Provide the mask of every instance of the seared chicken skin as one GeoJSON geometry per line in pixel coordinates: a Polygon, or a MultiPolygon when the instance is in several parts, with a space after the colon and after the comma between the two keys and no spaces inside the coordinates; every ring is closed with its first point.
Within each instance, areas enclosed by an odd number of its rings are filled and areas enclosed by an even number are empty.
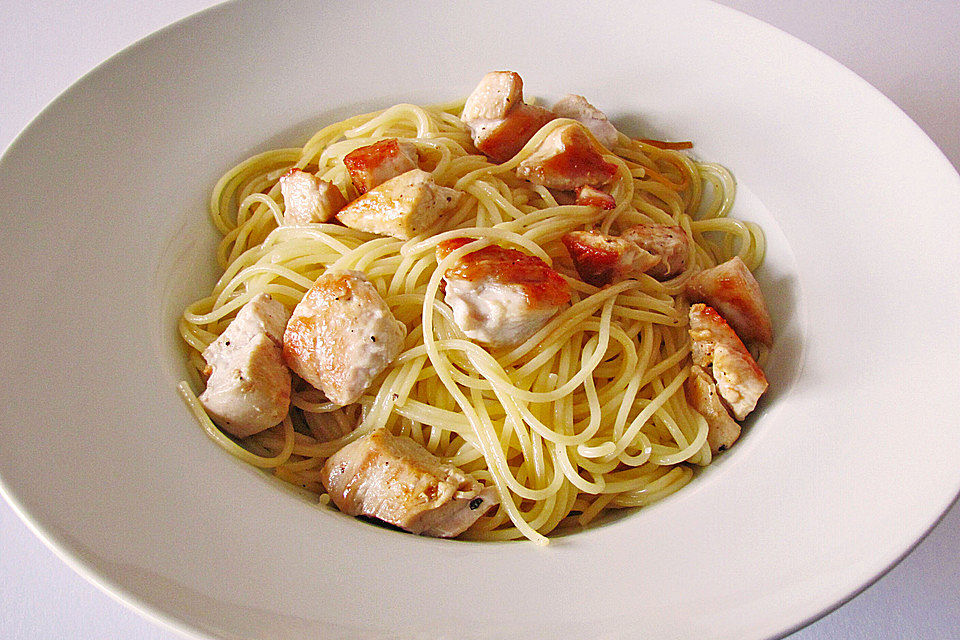
{"type": "Polygon", "coordinates": [[[757,341],[769,346],[773,340],[771,320],[759,284],[741,259],[737,256],[720,265],[703,271],[691,278],[686,287],[688,296],[697,301],[703,301],[716,309],[746,342],[757,341]]]}
{"type": "Polygon", "coordinates": [[[575,204],[583,206],[593,206],[603,210],[611,210],[616,208],[616,201],[612,195],[595,188],[588,185],[585,185],[577,189],[575,204]]]}
{"type": "Polygon", "coordinates": [[[689,240],[681,227],[656,224],[640,224],[627,229],[621,234],[621,238],[634,243],[639,247],[658,258],[658,263],[650,268],[648,272],[651,276],[659,280],[665,280],[676,276],[683,272],[687,265],[689,252],[689,240]]]}
{"type": "Polygon", "coordinates": [[[346,200],[338,187],[303,170],[294,168],[282,176],[279,181],[285,205],[283,225],[295,225],[327,222],[341,209],[346,205],[346,200]]]}
{"type": "Polygon", "coordinates": [[[207,363],[206,372],[209,376],[206,388],[199,398],[211,419],[234,436],[243,438],[276,425],[282,421],[289,409],[291,389],[291,375],[281,356],[282,335],[290,314],[284,306],[265,294],[258,294],[243,306],[227,328],[202,354],[207,363]]]}
{"type": "Polygon", "coordinates": [[[711,371],[720,395],[738,420],[743,420],[755,407],[760,397],[769,386],[764,374],[735,332],[715,309],[700,303],[692,306],[689,313],[690,325],[689,333],[692,340],[692,353],[694,364],[711,371]]]}
{"type": "Polygon", "coordinates": [[[539,185],[558,190],[574,190],[586,185],[601,186],[610,182],[616,174],[617,169],[615,165],[604,160],[602,152],[590,138],[583,125],[577,122],[571,122],[559,126],[543,139],[530,155],[519,163],[516,170],[517,176],[539,185]]]}
{"type": "MultiPolygon", "coordinates": [[[[577,231],[566,234],[561,238],[569,253],[579,274],[584,281],[595,286],[602,286],[626,279],[636,278],[644,272],[659,280],[664,280],[679,274],[686,267],[689,243],[681,228],[655,224],[643,224],[629,228],[618,237],[594,231],[577,231]]],[[[582,195],[589,187],[584,187],[579,191],[582,195]]]]}
{"type": "MultiPolygon", "coordinates": [[[[569,287],[560,275],[540,259],[517,250],[491,245],[464,256],[444,273],[446,303],[453,309],[455,322],[466,335],[472,339],[495,348],[514,346],[521,343],[542,328],[561,307],[569,301],[569,287]]],[[[437,248],[438,262],[457,249],[473,241],[468,238],[458,238],[441,242],[437,248]]]]}
{"type": "Polygon", "coordinates": [[[463,195],[462,191],[438,185],[427,171],[415,169],[387,181],[372,189],[349,204],[337,214],[338,220],[348,227],[362,231],[408,240],[434,227],[442,216],[456,209],[463,195]]]}
{"type": "Polygon", "coordinates": [[[419,154],[415,144],[393,138],[389,138],[368,146],[361,147],[346,155],[343,160],[353,183],[359,194],[363,194],[391,179],[417,168],[419,164],[419,154]]]}
{"type": "Polygon", "coordinates": [[[324,393],[329,400],[339,405],[347,405],[355,402],[371,383],[399,354],[406,333],[403,325],[395,318],[384,300],[362,273],[329,271],[319,277],[294,310],[283,337],[283,358],[293,371],[324,393]]]}
{"type": "Polygon", "coordinates": [[[596,231],[575,231],[565,234],[561,239],[571,257],[578,273],[583,281],[598,287],[628,279],[638,277],[659,263],[659,258],[642,249],[632,242],[596,231]]]}
{"type": "Polygon", "coordinates": [[[519,75],[506,70],[487,73],[466,101],[460,118],[471,130],[475,146],[495,162],[502,163],[513,157],[541,127],[555,117],[553,113],[540,107],[524,104],[523,99],[523,83],[519,75]]]}
{"type": "Polygon", "coordinates": [[[551,112],[535,105],[522,104],[515,108],[502,120],[475,125],[475,146],[483,153],[496,162],[501,163],[510,159],[547,123],[555,118],[551,112]]]}
{"type": "Polygon", "coordinates": [[[413,533],[438,537],[454,537],[466,530],[491,507],[500,502],[494,487],[485,488],[481,483],[454,466],[443,462],[409,437],[394,436],[384,429],[378,429],[341,449],[327,460],[321,471],[321,481],[332,501],[341,511],[352,516],[363,515],[379,519],[413,533]]]}
{"type": "Polygon", "coordinates": [[[582,96],[574,94],[568,94],[559,100],[551,109],[557,117],[574,119],[580,122],[593,133],[594,137],[608,149],[612,149],[619,137],[618,131],[610,122],[605,114],[591,104],[582,96]]]}

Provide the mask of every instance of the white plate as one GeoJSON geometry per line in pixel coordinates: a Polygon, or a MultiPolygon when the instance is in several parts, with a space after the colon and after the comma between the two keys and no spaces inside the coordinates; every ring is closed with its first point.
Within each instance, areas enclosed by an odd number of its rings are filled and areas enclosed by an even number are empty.
{"type": "Polygon", "coordinates": [[[960,179],[936,148],[896,107],[844,68],[787,35],[728,9],[704,3],[612,3],[585,12],[577,2],[517,6],[507,1],[491,4],[484,21],[470,4],[230,4],[166,29],[106,62],[45,109],[0,160],[4,312],[0,328],[3,360],[0,477],[4,495],[36,531],[78,571],[131,605],[184,631],[230,638],[375,637],[432,638],[662,637],[763,638],[789,631],[841,602],[890,567],[933,525],[960,489],[960,420],[957,416],[958,288],[947,275],[958,271],[956,214],[960,179]],[[698,155],[730,166],[741,186],[736,215],[761,221],[772,244],[761,278],[774,306],[777,339],[770,397],[740,443],[685,490],[658,505],[538,549],[530,544],[478,544],[424,539],[373,527],[313,506],[220,451],[196,426],[173,389],[185,371],[174,326],[178,309],[212,283],[214,232],[205,217],[205,200],[218,174],[259,149],[302,141],[317,124],[401,100],[434,101],[464,95],[486,70],[512,67],[524,76],[529,94],[584,93],[629,131],[695,140],[698,155]]]}

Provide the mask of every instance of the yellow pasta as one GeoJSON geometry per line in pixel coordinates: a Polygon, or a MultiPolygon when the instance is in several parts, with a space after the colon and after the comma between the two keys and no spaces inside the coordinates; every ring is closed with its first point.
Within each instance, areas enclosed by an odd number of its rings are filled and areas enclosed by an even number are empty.
{"type": "Polygon", "coordinates": [[[363,421],[355,431],[337,441],[322,443],[296,429],[298,410],[329,411],[336,407],[302,381],[294,386],[291,415],[279,426],[238,442],[222,433],[207,418],[187,385],[181,386],[208,433],[231,452],[291,483],[322,495],[318,472],[323,460],[345,444],[380,427],[410,437],[500,492],[501,504],[482,518],[461,537],[488,540],[528,538],[542,543],[557,528],[583,526],[610,509],[647,505],[683,487],[711,457],[705,420],[687,404],[682,387],[690,372],[687,303],[679,296],[689,275],[737,255],[753,270],[762,262],[765,241],[758,226],[728,217],[736,193],[732,176],[721,166],[696,162],[685,154],[622,136],[607,160],[618,167],[610,189],[618,205],[612,210],[558,203],[554,193],[517,178],[513,170],[561,120],[545,125],[514,159],[497,166],[478,153],[458,116],[464,101],[427,107],[403,104],[327,126],[300,148],[280,149],[252,157],[228,172],[217,184],[210,201],[212,220],[223,237],[217,255],[223,274],[210,293],[187,307],[178,325],[200,383],[204,363],[200,354],[226,327],[242,305],[263,291],[291,309],[326,268],[363,270],[408,332],[401,354],[362,396],[363,421]],[[406,241],[364,233],[336,224],[278,226],[284,209],[277,179],[292,166],[316,173],[349,194],[353,188],[341,158],[350,151],[386,138],[409,140],[419,147],[422,165],[441,184],[463,190],[467,194],[437,232],[406,241]],[[478,238],[469,250],[492,242],[538,256],[560,272],[570,285],[572,301],[532,338],[515,348],[495,352],[466,338],[458,328],[440,290],[442,270],[465,250],[449,255],[439,270],[435,250],[440,241],[458,237],[478,238]],[[687,271],[664,283],[645,275],[600,289],[580,281],[559,238],[568,232],[595,228],[612,233],[646,221],[680,226],[694,243],[687,271]]]}

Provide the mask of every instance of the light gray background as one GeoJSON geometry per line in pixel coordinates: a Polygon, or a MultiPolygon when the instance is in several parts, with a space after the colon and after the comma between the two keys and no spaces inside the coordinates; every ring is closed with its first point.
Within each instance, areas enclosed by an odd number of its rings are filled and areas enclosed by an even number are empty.
{"type": "MultiPolygon", "coordinates": [[[[899,2],[894,0],[808,1],[720,0],[725,4],[761,19],[824,51],[866,79],[903,109],[936,142],[956,168],[960,168],[960,2],[954,0],[899,2]]],[[[156,3],[104,0],[71,1],[65,0],[0,1],[0,149],[4,149],[40,109],[96,64],[152,31],[210,5],[211,0],[166,0],[156,3]]],[[[0,502],[0,637],[18,640],[49,638],[85,638],[137,640],[173,640],[181,636],[129,610],[73,572],[35,537],[4,501],[0,502]]],[[[960,638],[960,507],[956,503],[938,526],[891,572],[835,612],[790,636],[790,640],[914,638],[918,640],[960,638]]],[[[959,203],[943,203],[956,209],[959,203]]]]}

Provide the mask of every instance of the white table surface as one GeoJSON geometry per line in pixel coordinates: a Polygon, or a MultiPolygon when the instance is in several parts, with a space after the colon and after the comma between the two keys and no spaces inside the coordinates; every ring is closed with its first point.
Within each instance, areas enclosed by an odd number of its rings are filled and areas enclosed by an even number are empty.
{"type": "MultiPolygon", "coordinates": [[[[726,4],[767,22],[815,46],[859,74],[890,98],[924,129],[956,167],[960,168],[960,3],[956,0],[848,0],[767,1],[763,0],[721,0],[726,4]]],[[[0,0],[0,149],[4,149],[37,112],[88,70],[148,33],[210,5],[211,0],[165,0],[155,3],[114,0],[40,0],[22,1],[0,0]]],[[[121,605],[71,570],[37,539],[4,501],[0,500],[0,637],[15,640],[50,638],[85,638],[139,640],[171,640],[182,636],[121,605]]],[[[790,636],[790,640],[915,638],[920,639],[960,638],[960,506],[957,502],[930,534],[892,571],[833,613],[790,636]]]]}

